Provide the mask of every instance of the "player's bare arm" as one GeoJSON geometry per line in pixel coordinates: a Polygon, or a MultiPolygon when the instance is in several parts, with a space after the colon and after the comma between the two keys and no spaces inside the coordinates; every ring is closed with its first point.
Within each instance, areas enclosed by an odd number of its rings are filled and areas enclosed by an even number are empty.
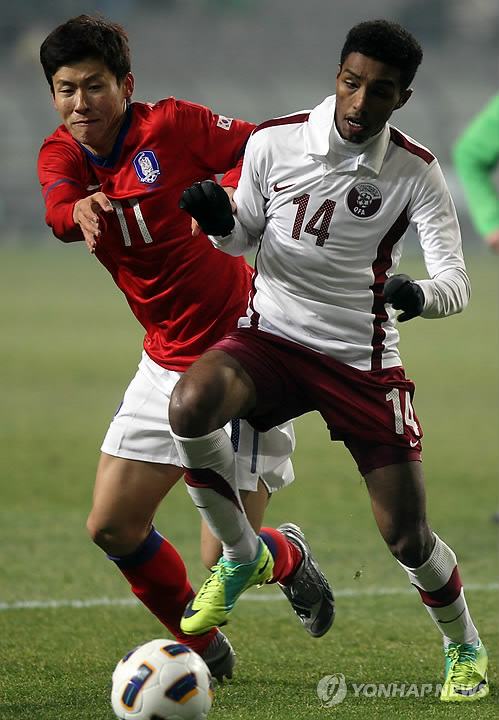
{"type": "Polygon", "coordinates": [[[112,204],[104,193],[99,192],[91,195],[76,202],[73,209],[73,219],[75,223],[80,226],[85,241],[91,253],[94,254],[98,238],[101,236],[101,230],[99,224],[99,213],[104,212],[112,212],[113,208],[112,204]]]}

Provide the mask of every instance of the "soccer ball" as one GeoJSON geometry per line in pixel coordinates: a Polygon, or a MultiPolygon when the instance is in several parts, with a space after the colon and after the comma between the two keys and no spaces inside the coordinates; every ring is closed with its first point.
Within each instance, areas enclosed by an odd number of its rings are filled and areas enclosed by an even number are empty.
{"type": "Polygon", "coordinates": [[[112,675],[111,703],[118,720],[205,720],[211,707],[213,698],[213,686],[210,671],[201,657],[187,646],[171,640],[163,639],[156,639],[138,646],[119,661],[112,675]]]}

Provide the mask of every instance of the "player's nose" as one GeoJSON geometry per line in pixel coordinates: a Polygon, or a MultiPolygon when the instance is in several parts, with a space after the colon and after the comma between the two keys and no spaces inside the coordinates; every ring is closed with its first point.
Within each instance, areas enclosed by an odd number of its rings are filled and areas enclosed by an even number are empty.
{"type": "Polygon", "coordinates": [[[80,112],[84,112],[88,107],[88,103],[87,99],[86,94],[83,90],[80,89],[75,92],[74,99],[74,107],[75,111],[80,112]]]}
{"type": "Polygon", "coordinates": [[[355,111],[360,112],[365,110],[367,105],[367,94],[364,88],[358,88],[353,97],[353,107],[355,111]]]}

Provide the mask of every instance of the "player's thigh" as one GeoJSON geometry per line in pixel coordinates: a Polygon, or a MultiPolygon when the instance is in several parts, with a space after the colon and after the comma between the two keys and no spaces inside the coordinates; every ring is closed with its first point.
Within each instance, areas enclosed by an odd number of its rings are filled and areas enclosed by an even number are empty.
{"type": "Polygon", "coordinates": [[[253,381],[235,357],[217,349],[210,349],[188,368],[178,382],[172,394],[169,410],[169,417],[172,429],[179,435],[190,437],[208,433],[223,426],[233,418],[244,416],[253,408],[256,402],[256,391],[253,381]]]}
{"type": "Polygon", "coordinates": [[[133,460],[112,456],[102,453],[99,462],[94,490],[93,505],[88,521],[88,530],[94,540],[112,554],[108,546],[115,545],[120,547],[119,555],[133,550],[149,531],[150,525],[159,505],[170,490],[183,474],[183,469],[179,466],[133,460]]]}

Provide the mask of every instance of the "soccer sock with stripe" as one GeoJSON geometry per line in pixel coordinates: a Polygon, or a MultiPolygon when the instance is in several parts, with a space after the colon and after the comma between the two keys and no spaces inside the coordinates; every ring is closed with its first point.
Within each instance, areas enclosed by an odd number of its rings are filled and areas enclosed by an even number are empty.
{"type": "Polygon", "coordinates": [[[190,647],[197,652],[201,652],[208,647],[216,633],[215,629],[201,636],[188,636],[180,631],[180,621],[187,603],[194,597],[194,591],[187,577],[186,569],[181,557],[172,545],[153,528],[136,551],[126,556],[120,557],[108,556],[117,566],[128,581],[134,594],[158,619],[172,634],[178,641],[190,647]]]}
{"type": "Polygon", "coordinates": [[[443,635],[445,648],[451,643],[467,643],[478,647],[478,633],[472,621],[464,595],[464,591],[457,567],[456,555],[438,536],[434,534],[435,542],[432,552],[424,564],[417,568],[411,568],[399,563],[406,571],[412,584],[416,587],[428,612],[443,635]]]}
{"type": "Polygon", "coordinates": [[[248,563],[254,560],[258,552],[259,540],[248,520],[238,491],[235,474],[235,455],[231,441],[224,429],[218,429],[204,436],[193,438],[179,437],[172,433],[183,465],[185,469],[184,477],[189,493],[213,535],[222,541],[224,557],[228,560],[241,563],[248,563]]]}

